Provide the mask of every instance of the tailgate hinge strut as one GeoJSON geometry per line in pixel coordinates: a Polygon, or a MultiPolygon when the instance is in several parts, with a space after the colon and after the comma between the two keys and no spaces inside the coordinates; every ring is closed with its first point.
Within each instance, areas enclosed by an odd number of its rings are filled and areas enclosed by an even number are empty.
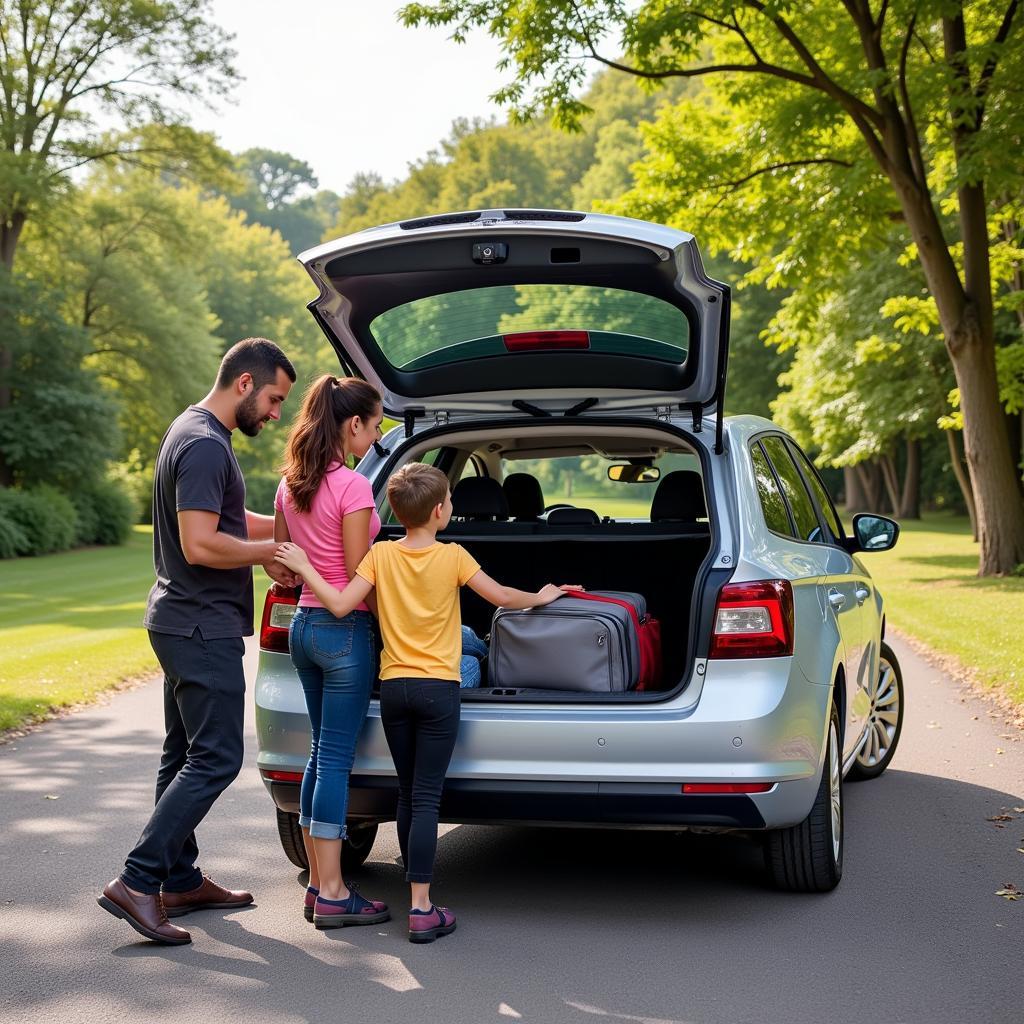
{"type": "Polygon", "coordinates": [[[420,418],[426,416],[426,410],[422,407],[410,407],[405,409],[404,414],[404,431],[406,440],[411,438],[414,432],[416,418],[420,418]]]}

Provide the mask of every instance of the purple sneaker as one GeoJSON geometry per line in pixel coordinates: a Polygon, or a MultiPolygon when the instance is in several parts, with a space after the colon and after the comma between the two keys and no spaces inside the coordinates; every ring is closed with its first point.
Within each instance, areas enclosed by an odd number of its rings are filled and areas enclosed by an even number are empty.
{"type": "Polygon", "coordinates": [[[427,943],[432,942],[439,937],[451,934],[456,928],[456,916],[449,908],[433,905],[430,911],[411,910],[409,914],[409,941],[415,943],[427,943]]]}
{"type": "Polygon", "coordinates": [[[304,899],[304,906],[303,911],[305,920],[311,923],[314,921],[314,909],[316,898],[319,893],[319,889],[310,886],[306,888],[304,899]]]}
{"type": "Polygon", "coordinates": [[[317,929],[337,928],[347,925],[368,925],[390,920],[390,915],[387,905],[379,901],[364,899],[353,886],[349,885],[350,895],[346,900],[328,900],[318,895],[315,899],[313,913],[313,921],[317,929]]]}

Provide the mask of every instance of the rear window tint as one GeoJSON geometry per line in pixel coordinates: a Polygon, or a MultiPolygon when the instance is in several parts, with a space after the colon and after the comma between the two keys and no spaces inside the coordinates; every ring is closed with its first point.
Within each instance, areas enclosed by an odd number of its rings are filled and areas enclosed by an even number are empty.
{"type": "Polygon", "coordinates": [[[759,445],[755,444],[751,449],[751,454],[757,488],[766,524],[771,531],[786,536],[794,536],[786,506],[776,479],[766,458],[759,445]]]}
{"type": "Polygon", "coordinates": [[[810,461],[800,449],[793,445],[791,447],[817,500],[822,513],[836,540],[843,538],[843,532],[830,496],[810,461]]]}
{"type": "Polygon", "coordinates": [[[794,462],[780,437],[764,437],[762,444],[776,472],[795,522],[798,538],[807,541],[822,541],[820,527],[810,498],[794,462]]]}
{"type": "Polygon", "coordinates": [[[689,346],[689,323],[684,313],[667,301],[638,292],[587,285],[544,285],[491,286],[426,297],[385,311],[370,322],[370,332],[387,360],[398,369],[414,370],[463,360],[510,355],[504,335],[554,331],[587,332],[579,352],[594,351],[653,359],[680,364],[685,361],[689,346]]]}

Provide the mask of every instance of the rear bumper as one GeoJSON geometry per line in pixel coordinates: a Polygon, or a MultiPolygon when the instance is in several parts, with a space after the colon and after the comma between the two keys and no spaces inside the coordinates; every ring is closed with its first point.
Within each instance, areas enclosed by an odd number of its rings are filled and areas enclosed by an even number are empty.
{"type": "MultiPolygon", "coordinates": [[[[440,819],[446,823],[555,824],[609,825],[683,828],[699,826],[711,828],[764,829],[766,822],[750,795],[686,795],[678,784],[651,784],[455,779],[446,780],[441,803],[440,819]]],[[[395,819],[397,784],[395,777],[353,775],[350,780],[348,815],[349,821],[384,821],[395,819]]],[[[276,805],[282,810],[298,813],[298,787],[297,783],[267,782],[276,805]]]]}

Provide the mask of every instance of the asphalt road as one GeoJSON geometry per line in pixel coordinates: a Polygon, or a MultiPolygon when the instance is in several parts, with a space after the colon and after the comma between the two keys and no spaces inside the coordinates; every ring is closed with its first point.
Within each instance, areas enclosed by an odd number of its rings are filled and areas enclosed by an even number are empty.
{"type": "Polygon", "coordinates": [[[836,892],[822,896],[782,894],[767,888],[757,845],[741,837],[702,837],[657,833],[480,827],[451,827],[440,840],[436,898],[452,904],[461,916],[457,933],[432,945],[414,947],[405,940],[405,896],[393,826],[384,827],[359,880],[364,892],[391,903],[397,918],[385,925],[318,933],[301,918],[299,878],[278,847],[272,807],[255,770],[251,722],[247,768],[216,806],[199,833],[204,868],[221,882],[253,889],[258,905],[235,912],[204,912],[180,920],[193,932],[193,945],[171,949],[148,943],[97,907],[94,896],[116,871],[146,818],[162,734],[159,684],[152,683],[0,747],[0,1018],[3,1022],[170,1022],[299,1021],[576,1024],[904,1022],[993,1024],[1024,1021],[1024,904],[994,895],[1006,883],[1024,884],[1024,742],[983,705],[898,643],[907,682],[908,711],[895,765],[880,780],[847,785],[846,875],[836,892]]]}

